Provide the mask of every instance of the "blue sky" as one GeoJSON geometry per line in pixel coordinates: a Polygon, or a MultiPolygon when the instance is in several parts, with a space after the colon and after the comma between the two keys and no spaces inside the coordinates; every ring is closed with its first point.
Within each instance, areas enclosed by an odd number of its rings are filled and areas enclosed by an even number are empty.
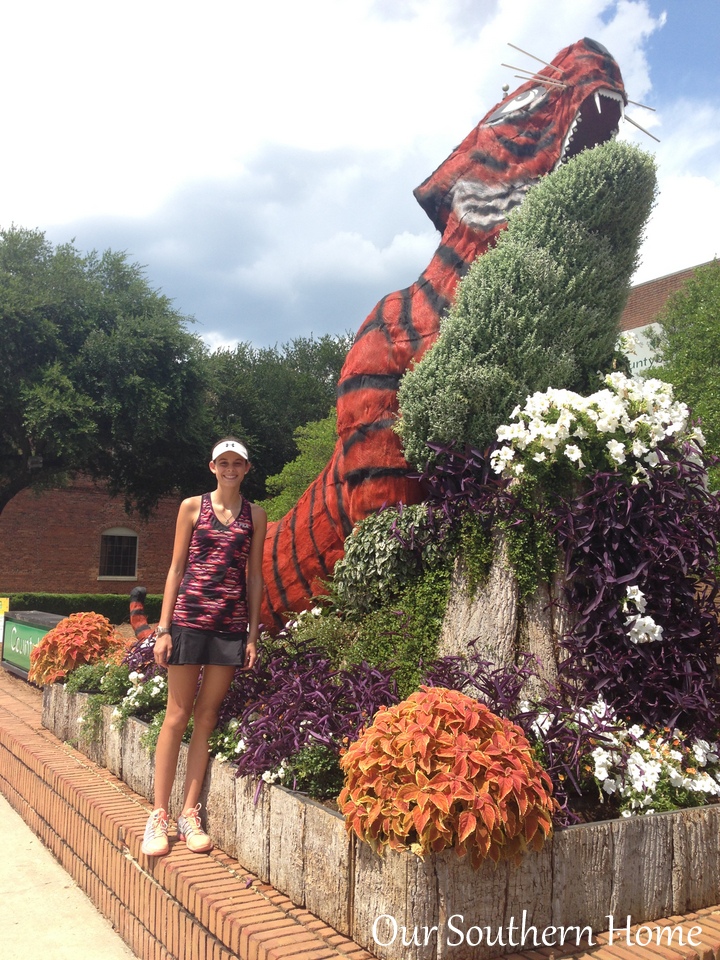
{"type": "Polygon", "coordinates": [[[212,0],[201,7],[186,0],[126,0],[120,7],[91,0],[28,0],[0,11],[0,68],[5,96],[0,181],[0,224],[42,228],[54,243],[74,239],[80,250],[118,248],[146,266],[147,278],[197,321],[196,329],[212,347],[246,340],[262,346],[297,337],[356,330],[380,296],[412,283],[431,257],[438,237],[411,192],[501,97],[501,86],[520,83],[500,63],[519,63],[509,41],[549,61],[562,47],[586,35],[604,43],[619,62],[630,98],[654,106],[656,113],[634,108],[631,115],[661,139],[659,145],[626,125],[620,134],[656,154],[661,196],[647,231],[638,282],[711,259],[719,252],[717,224],[720,219],[720,74],[715,65],[720,26],[720,0],[421,0],[279,0],[262,6],[253,0],[212,0]]]}

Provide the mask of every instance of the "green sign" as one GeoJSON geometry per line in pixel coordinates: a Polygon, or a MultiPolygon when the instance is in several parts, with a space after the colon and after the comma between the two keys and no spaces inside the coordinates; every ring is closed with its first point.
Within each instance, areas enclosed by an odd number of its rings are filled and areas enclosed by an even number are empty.
{"type": "Polygon", "coordinates": [[[30,654],[33,648],[47,632],[47,629],[43,629],[33,626],[12,622],[6,618],[5,623],[3,647],[3,660],[26,671],[30,670],[30,654]]]}
{"type": "Polygon", "coordinates": [[[30,654],[33,649],[45,635],[53,627],[62,619],[60,616],[34,611],[11,613],[5,615],[3,635],[2,660],[3,665],[13,672],[19,671],[26,675],[30,668],[30,654]]]}

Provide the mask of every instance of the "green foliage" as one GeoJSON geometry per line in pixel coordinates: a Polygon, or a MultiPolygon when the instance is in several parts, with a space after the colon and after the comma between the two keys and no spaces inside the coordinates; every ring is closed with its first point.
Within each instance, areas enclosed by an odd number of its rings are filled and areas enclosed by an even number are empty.
{"type": "Polygon", "coordinates": [[[437,657],[437,644],[448,600],[455,549],[465,549],[470,566],[481,577],[487,573],[489,546],[470,518],[450,549],[438,542],[430,528],[426,507],[419,505],[401,509],[390,508],[370,516],[357,525],[346,541],[344,558],[336,565],[332,581],[327,585],[330,595],[324,608],[302,614],[289,624],[294,642],[309,642],[323,650],[336,666],[346,666],[363,662],[379,667],[396,669],[398,688],[404,697],[418,687],[426,665],[437,657]]]}
{"type": "MultiPolygon", "coordinates": [[[[660,347],[663,367],[650,372],[673,384],[676,397],[688,404],[694,417],[701,418],[703,432],[707,441],[706,454],[717,456],[720,452],[720,263],[716,260],[709,265],[699,268],[685,286],[671,297],[658,318],[661,329],[660,347]]],[[[720,470],[714,468],[710,470],[711,488],[720,488],[720,470]]]]}
{"type": "Polygon", "coordinates": [[[106,702],[110,703],[119,702],[112,697],[124,697],[129,682],[127,665],[117,664],[104,660],[92,664],[82,665],[74,669],[68,676],[66,684],[69,693],[88,693],[92,694],[103,693],[110,698],[106,702]]]}
{"type": "Polygon", "coordinates": [[[210,398],[217,435],[236,435],[247,440],[253,467],[243,486],[250,499],[261,500],[266,497],[266,479],[279,474],[285,465],[297,457],[298,448],[294,434],[298,427],[325,418],[335,399],[337,381],[352,339],[347,333],[343,336],[325,336],[318,338],[298,338],[279,347],[257,349],[249,343],[240,343],[235,349],[218,351],[208,358],[209,374],[213,386],[210,398]]]}
{"type": "Polygon", "coordinates": [[[468,512],[461,518],[454,531],[450,531],[447,551],[449,555],[457,556],[462,566],[468,589],[474,595],[488,577],[494,554],[492,539],[487,533],[483,519],[474,514],[468,512]]]}
{"type": "Polygon", "coordinates": [[[355,621],[356,631],[350,644],[342,650],[345,662],[352,664],[365,661],[373,665],[397,670],[396,679],[400,696],[404,697],[416,690],[428,664],[436,658],[438,640],[447,604],[451,580],[451,564],[444,562],[417,575],[406,582],[396,599],[368,612],[355,621]]]}
{"type": "Polygon", "coordinates": [[[388,508],[366,518],[357,524],[345,542],[345,556],[335,565],[332,585],[335,601],[348,613],[362,613],[377,608],[399,596],[408,582],[416,577],[425,566],[432,566],[439,559],[439,547],[430,529],[427,508],[421,504],[402,508],[388,508]],[[412,540],[417,549],[409,549],[407,545],[412,540]],[[394,527],[399,537],[390,532],[394,527]]]}
{"type": "Polygon", "coordinates": [[[282,780],[283,785],[308,794],[315,799],[324,800],[337,797],[343,785],[344,776],[340,768],[338,754],[324,745],[319,744],[305,747],[285,764],[282,780]]]}
{"type": "Polygon", "coordinates": [[[57,486],[68,472],[80,470],[108,482],[111,492],[123,492],[128,502],[147,512],[162,494],[191,480],[200,444],[205,445],[208,431],[203,344],[186,330],[187,319],[178,313],[168,298],[151,289],[140,266],[129,262],[125,254],[109,251],[82,256],[70,243],[53,247],[42,233],[14,227],[0,231],[0,320],[3,330],[3,348],[0,352],[0,511],[21,488],[57,486]]]}
{"type": "Polygon", "coordinates": [[[83,713],[82,729],[84,739],[91,740],[96,738],[101,728],[103,706],[118,704],[126,694],[129,684],[129,671],[127,665],[100,661],[94,664],[80,666],[69,674],[66,686],[69,693],[86,693],[90,694],[83,713]]]}
{"type": "Polygon", "coordinates": [[[554,521],[546,504],[542,485],[533,476],[527,476],[515,489],[522,522],[518,523],[520,516],[515,516],[512,522],[503,522],[499,526],[505,532],[509,559],[517,580],[520,598],[526,598],[533,594],[541,583],[551,583],[558,566],[559,554],[554,532],[554,521]]]}
{"type": "Polygon", "coordinates": [[[430,458],[427,442],[469,444],[482,450],[494,440],[496,427],[507,420],[512,408],[530,393],[552,387],[586,391],[596,384],[597,371],[610,369],[615,352],[618,319],[624,306],[643,228],[651,209],[656,188],[653,159],[632,146],[615,141],[584,152],[543,179],[529,191],[523,204],[511,214],[507,230],[500,236],[496,247],[477,259],[459,287],[456,302],[444,322],[437,343],[403,379],[398,393],[402,417],[398,427],[409,462],[421,469],[430,458]]]}
{"type": "MultiPolygon", "coordinates": [[[[80,594],[14,593],[4,594],[0,590],[0,595],[9,596],[11,611],[37,610],[64,616],[79,612],[89,611],[105,616],[113,625],[129,621],[129,596],[109,594],[80,594]]],[[[162,595],[147,595],[145,602],[145,609],[150,622],[158,621],[162,603],[162,595]]]]}
{"type": "Polygon", "coordinates": [[[271,521],[280,520],[297,502],[308,487],[320,474],[330,459],[337,440],[336,408],[332,408],[328,416],[322,420],[312,422],[296,428],[293,435],[299,451],[296,458],[285,465],[279,474],[267,478],[266,489],[271,498],[260,502],[271,521]]]}

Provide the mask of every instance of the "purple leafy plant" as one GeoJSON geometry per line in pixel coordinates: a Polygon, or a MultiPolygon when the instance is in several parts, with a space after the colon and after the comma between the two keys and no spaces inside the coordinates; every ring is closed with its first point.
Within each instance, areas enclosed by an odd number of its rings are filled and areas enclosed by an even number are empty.
{"type": "Polygon", "coordinates": [[[399,700],[391,671],[378,669],[363,663],[348,669],[336,669],[323,653],[308,644],[290,645],[286,649],[278,648],[252,673],[237,673],[229,695],[222,707],[220,722],[225,723],[234,718],[240,720],[234,736],[246,744],[237,761],[238,774],[259,775],[273,770],[308,746],[321,744],[337,753],[349,742],[355,739],[380,706],[391,705],[399,700]]]}
{"type": "Polygon", "coordinates": [[[153,677],[165,672],[156,663],[154,659],[154,633],[148,637],[137,640],[129,649],[123,659],[123,663],[127,665],[130,672],[135,671],[143,675],[145,680],[149,680],[153,677]]]}
{"type": "Polygon", "coordinates": [[[562,669],[575,671],[589,692],[601,693],[621,717],[651,728],[680,727],[687,734],[714,740],[718,732],[720,693],[717,686],[717,661],[720,654],[720,628],[716,608],[718,585],[716,574],[720,500],[706,489],[704,468],[686,456],[674,462],[665,459],[651,473],[649,482],[633,486],[616,473],[599,473],[589,479],[586,492],[573,501],[564,501],[555,507],[558,542],[564,553],[567,604],[577,620],[562,642],[568,658],[562,669]],[[648,613],[662,629],[662,638],[652,642],[634,643],[630,636],[625,600],[629,587],[638,587],[644,595],[648,613]]]}

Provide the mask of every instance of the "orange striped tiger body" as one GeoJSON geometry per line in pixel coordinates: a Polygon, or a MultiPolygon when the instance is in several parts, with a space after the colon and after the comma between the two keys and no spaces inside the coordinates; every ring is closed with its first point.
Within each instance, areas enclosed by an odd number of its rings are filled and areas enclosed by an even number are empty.
{"type": "Polygon", "coordinates": [[[130,623],[137,640],[143,640],[150,636],[153,632],[153,628],[149,625],[144,605],[147,592],[145,587],[140,586],[133,588],[130,594],[130,623]]]}
{"type": "Polygon", "coordinates": [[[392,428],[398,413],[397,390],[401,376],[436,341],[442,316],[451,304],[458,283],[476,257],[489,248],[505,225],[509,211],[520,203],[529,187],[566,157],[608,139],[616,128],[626,99],[619,67],[604,47],[587,38],[566,48],[539,75],[543,80],[530,80],[494,107],[441,166],[414,193],[442,235],[441,243],[427,268],[411,287],[383,297],[363,323],[346,358],[338,386],[338,441],[331,461],[283,520],[268,525],[262,565],[265,583],[262,620],[271,630],[282,623],[282,613],[304,609],[343,554],[343,543],[355,523],[385,505],[420,500],[418,483],[410,479],[400,440],[392,428]]]}

